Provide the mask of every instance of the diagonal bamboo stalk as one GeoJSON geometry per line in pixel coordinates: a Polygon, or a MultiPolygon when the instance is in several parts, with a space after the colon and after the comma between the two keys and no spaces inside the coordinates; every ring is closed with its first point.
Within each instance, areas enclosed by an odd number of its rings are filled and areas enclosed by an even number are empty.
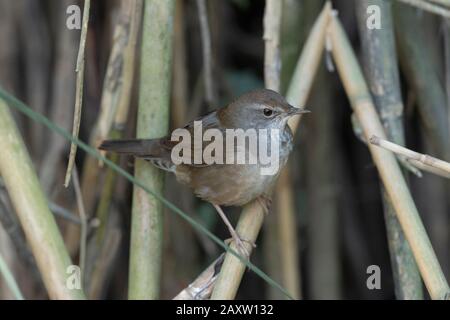
{"type": "MultiPolygon", "coordinates": [[[[319,64],[324,45],[326,30],[330,13],[331,5],[327,3],[317,20],[312,30],[297,64],[296,68],[287,96],[288,101],[293,104],[301,106],[305,103],[312,85],[313,80],[319,64]]],[[[234,255],[227,253],[220,273],[217,280],[211,299],[234,299],[235,297],[245,269],[245,265],[234,255]]],[[[240,236],[254,243],[262,226],[264,218],[264,210],[258,202],[252,202],[244,207],[236,229],[240,236]]],[[[298,127],[300,117],[296,117],[289,124],[294,131],[298,127]]],[[[248,245],[247,250],[251,253],[252,247],[248,245]]],[[[230,248],[237,250],[233,243],[230,248]]]]}
{"type": "MultiPolygon", "coordinates": [[[[142,41],[142,49],[140,72],[140,87],[137,132],[137,138],[152,138],[164,136],[168,130],[171,66],[173,17],[174,13],[174,1],[145,0],[144,5],[144,11],[142,41]]],[[[159,297],[161,269],[163,227],[162,222],[163,207],[161,201],[148,194],[142,188],[134,187],[133,199],[130,252],[129,293],[129,299],[155,299],[159,297]]],[[[164,173],[144,160],[138,159],[135,162],[135,176],[149,188],[160,194],[163,190],[164,173]]]]}
{"type": "Polygon", "coordinates": [[[27,151],[6,104],[0,99],[0,150],[0,173],[4,179],[5,184],[35,258],[50,297],[54,299],[84,299],[84,292],[80,289],[69,289],[66,285],[67,267],[72,264],[54,218],[49,210],[48,203],[41,188],[27,151]]]}
{"type": "MultiPolygon", "coordinates": [[[[398,163],[392,153],[369,144],[369,149],[387,193],[389,196],[403,230],[412,250],[423,279],[432,299],[444,299],[450,290],[437,259],[421,220],[398,163]]],[[[329,26],[329,33],[332,43],[332,52],[343,84],[355,113],[359,120],[367,140],[373,135],[377,135],[384,139],[386,136],[382,125],[374,106],[368,89],[353,50],[343,28],[336,15],[332,15],[329,26]]]]}

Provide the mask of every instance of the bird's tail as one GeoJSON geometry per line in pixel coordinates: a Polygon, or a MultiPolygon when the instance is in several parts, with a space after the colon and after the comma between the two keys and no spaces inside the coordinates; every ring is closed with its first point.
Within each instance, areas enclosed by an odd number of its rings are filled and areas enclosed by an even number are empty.
{"type": "Polygon", "coordinates": [[[138,157],[146,157],[154,155],[153,148],[155,140],[133,139],[128,139],[126,140],[104,140],[98,148],[102,150],[119,153],[120,154],[132,155],[138,157]]]}

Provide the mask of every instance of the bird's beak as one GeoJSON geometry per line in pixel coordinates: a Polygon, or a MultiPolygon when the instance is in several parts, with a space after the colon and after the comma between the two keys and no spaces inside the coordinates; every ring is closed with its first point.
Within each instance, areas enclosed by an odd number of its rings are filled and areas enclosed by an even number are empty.
{"type": "Polygon", "coordinates": [[[291,106],[289,111],[288,114],[290,116],[303,114],[308,113],[312,112],[311,111],[304,108],[299,108],[292,106],[291,106]]]}

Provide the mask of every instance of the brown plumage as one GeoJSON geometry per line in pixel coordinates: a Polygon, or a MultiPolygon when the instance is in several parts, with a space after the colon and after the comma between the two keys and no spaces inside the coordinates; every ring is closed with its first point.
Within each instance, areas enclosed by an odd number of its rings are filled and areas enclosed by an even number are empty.
{"type": "MultiPolygon", "coordinates": [[[[227,164],[207,164],[203,162],[198,164],[174,164],[171,156],[172,150],[178,142],[172,141],[170,136],[155,139],[117,140],[104,141],[99,148],[103,150],[132,155],[149,161],[160,168],[174,173],[178,181],[187,185],[192,188],[197,196],[213,204],[226,223],[236,241],[240,243],[236,234],[221,210],[219,206],[223,205],[228,206],[232,205],[241,206],[259,197],[269,198],[273,187],[281,169],[285,164],[292,147],[292,134],[287,122],[288,118],[296,114],[308,112],[306,110],[293,107],[280,95],[272,90],[260,89],[245,94],[227,106],[212,112],[198,119],[202,124],[203,131],[214,128],[223,133],[228,129],[280,129],[280,137],[279,168],[273,175],[261,175],[261,164],[227,164]]],[[[194,122],[192,121],[184,127],[194,136],[194,122]]],[[[203,149],[211,142],[202,142],[203,149]]],[[[245,151],[248,156],[248,145],[245,151]]],[[[191,156],[195,152],[191,148],[191,156]]]]}

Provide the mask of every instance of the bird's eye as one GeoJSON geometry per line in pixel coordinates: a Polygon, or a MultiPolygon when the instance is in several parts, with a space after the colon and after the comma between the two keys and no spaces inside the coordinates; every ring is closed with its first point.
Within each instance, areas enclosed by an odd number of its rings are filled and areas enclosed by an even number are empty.
{"type": "Polygon", "coordinates": [[[268,108],[266,108],[263,110],[264,116],[269,117],[271,117],[273,114],[273,110],[268,108]]]}

